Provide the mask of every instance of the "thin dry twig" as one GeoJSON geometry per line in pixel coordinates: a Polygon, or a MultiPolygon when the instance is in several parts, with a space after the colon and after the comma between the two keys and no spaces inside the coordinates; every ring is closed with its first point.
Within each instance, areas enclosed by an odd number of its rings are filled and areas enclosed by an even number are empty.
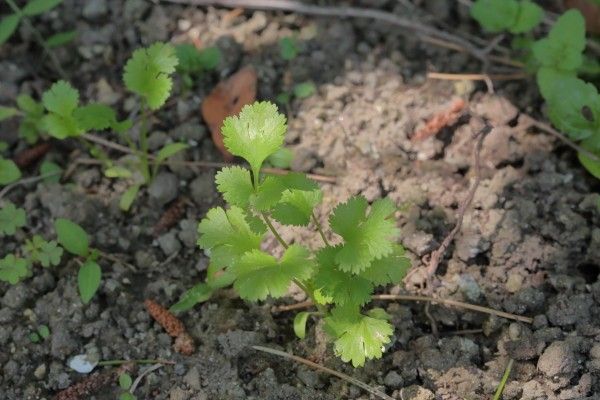
{"type": "Polygon", "coordinates": [[[461,228],[465,213],[472,202],[476,191],[481,181],[481,150],[483,145],[483,141],[486,135],[492,130],[492,126],[486,121],[484,121],[485,126],[474,135],[474,139],[477,138],[474,150],[475,162],[475,180],[470,189],[467,195],[459,207],[457,215],[457,221],[454,227],[444,239],[438,249],[435,250],[431,255],[427,269],[427,279],[429,282],[436,272],[440,262],[447,249],[454,239],[454,238],[461,228]]]}
{"type": "Polygon", "coordinates": [[[129,390],[129,393],[134,394],[134,392],[137,388],[141,382],[142,379],[150,373],[162,367],[164,365],[160,363],[159,363],[152,365],[147,368],[141,373],[136,378],[133,382],[129,390]]]}
{"type": "Polygon", "coordinates": [[[254,345],[256,346],[252,346],[253,349],[275,355],[292,360],[326,373],[337,377],[363,389],[373,395],[385,400],[394,400],[394,399],[381,391],[370,386],[363,382],[345,374],[331,369],[298,356],[267,347],[254,345]]]}
{"type": "Polygon", "coordinates": [[[61,174],[63,171],[55,171],[37,176],[22,179],[6,186],[0,191],[0,200],[10,191],[14,188],[23,185],[35,183],[44,179],[61,174]]]}
{"type": "MultiPolygon", "coordinates": [[[[437,303],[447,306],[451,306],[505,318],[531,324],[534,322],[532,318],[509,313],[482,306],[472,304],[450,299],[436,298],[428,296],[410,295],[379,294],[371,296],[373,300],[392,301],[406,301],[425,302],[434,304],[437,303]]],[[[272,310],[273,313],[309,308],[315,304],[311,301],[304,301],[299,303],[274,307],[272,310]]]]}
{"type": "Polygon", "coordinates": [[[527,78],[529,76],[524,72],[517,72],[505,74],[477,74],[473,73],[471,74],[455,73],[429,72],[427,72],[427,79],[448,80],[460,80],[483,81],[489,79],[498,81],[503,80],[518,80],[527,78]]]}
{"type": "MultiPolygon", "coordinates": [[[[412,20],[381,10],[370,8],[363,8],[344,6],[323,6],[307,4],[292,0],[280,0],[276,1],[270,0],[161,0],[170,3],[200,6],[217,6],[229,8],[240,8],[267,10],[275,10],[291,12],[308,15],[341,18],[357,18],[370,19],[387,23],[403,28],[400,32],[409,35],[416,35],[421,39],[425,39],[433,44],[438,44],[442,41],[455,47],[455,50],[465,51],[484,62],[490,58],[484,50],[477,47],[467,40],[456,35],[440,30],[417,21],[412,20]]],[[[495,61],[503,63],[505,59],[501,57],[495,61]]]]}

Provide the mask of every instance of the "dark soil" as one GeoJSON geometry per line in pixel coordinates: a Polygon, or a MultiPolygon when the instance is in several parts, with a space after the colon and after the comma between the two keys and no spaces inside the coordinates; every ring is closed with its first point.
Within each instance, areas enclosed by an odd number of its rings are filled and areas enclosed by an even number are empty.
{"type": "MultiPolygon", "coordinates": [[[[393,316],[395,335],[383,358],[356,370],[335,358],[319,324],[310,323],[306,340],[295,339],[291,326],[294,313],[271,314],[272,302],[248,305],[227,290],[180,316],[199,347],[190,358],[172,352],[172,339],[149,317],[142,304],[146,297],[170,306],[194,283],[202,280],[208,261],[195,244],[197,223],[209,208],[221,202],[213,183],[215,171],[188,167],[164,168],[156,182],[144,192],[128,215],[118,210],[118,201],[126,186],[103,177],[100,168],[79,165],[68,184],[36,184],[12,189],[7,199],[28,210],[28,226],[15,237],[0,238],[2,257],[31,233],[52,237],[52,219],[69,217],[93,235],[92,246],[114,255],[120,262],[101,260],[103,283],[91,304],[83,305],[77,292],[77,264],[69,261],[50,269],[35,268],[33,277],[13,287],[0,283],[0,399],[47,399],[85,377],[68,368],[68,359],[77,354],[97,355],[102,359],[166,359],[176,361],[147,375],[135,392],[139,399],[367,399],[373,397],[341,380],[248,348],[259,344],[289,351],[348,374],[399,399],[491,399],[510,357],[516,361],[503,399],[600,399],[600,217],[597,193],[600,185],[581,168],[573,151],[533,127],[521,110],[540,112],[532,81],[497,86],[499,96],[486,95],[484,85],[425,80],[426,69],[477,73],[480,66],[466,55],[432,47],[382,24],[364,20],[321,19],[281,13],[246,12],[236,16],[228,10],[157,4],[140,0],[98,0],[84,5],[68,0],[60,8],[39,19],[37,24],[44,33],[77,28],[78,41],[56,52],[85,101],[96,100],[117,105],[125,115],[135,107],[134,99],[122,89],[121,70],[134,48],[160,40],[189,41],[192,37],[220,48],[225,56],[218,70],[199,79],[193,90],[182,95],[179,89],[153,123],[152,144],[158,148],[169,137],[194,144],[180,159],[221,161],[198,111],[201,100],[221,78],[250,63],[258,70],[260,99],[274,99],[289,82],[316,81],[319,93],[307,99],[294,101],[290,107],[288,142],[296,155],[294,169],[338,176],[337,184],[324,184],[323,223],[334,204],[360,193],[370,201],[387,195],[402,206],[402,240],[416,269],[454,226],[457,208],[474,180],[472,132],[477,129],[477,118],[468,115],[430,139],[414,144],[409,138],[418,126],[457,97],[469,101],[471,115],[486,116],[494,127],[483,143],[481,184],[460,231],[439,269],[436,296],[464,301],[535,318],[532,325],[462,310],[432,306],[441,336],[434,337],[421,303],[379,303],[393,316]],[[157,239],[152,238],[153,227],[171,201],[180,195],[192,199],[181,222],[157,239]],[[280,59],[277,39],[298,33],[302,51],[291,64],[280,59]],[[28,335],[43,323],[52,332],[47,340],[33,344],[28,335]]],[[[11,105],[18,93],[28,92],[38,96],[56,77],[23,27],[17,36],[0,50],[0,104],[11,105]]],[[[425,9],[385,0],[355,2],[443,25],[473,29],[473,22],[451,1],[428,1],[425,9]]],[[[78,157],[76,143],[56,143],[47,158],[67,167],[78,157]]],[[[10,156],[27,147],[17,136],[14,122],[1,124],[0,139],[11,143],[10,156]]],[[[308,231],[288,230],[283,237],[316,246],[318,237],[308,231]]],[[[401,287],[388,288],[390,293],[417,293],[418,272],[401,287]]],[[[115,400],[120,392],[116,383],[90,398],[115,400]]],[[[134,377],[147,367],[136,367],[134,377]]]]}

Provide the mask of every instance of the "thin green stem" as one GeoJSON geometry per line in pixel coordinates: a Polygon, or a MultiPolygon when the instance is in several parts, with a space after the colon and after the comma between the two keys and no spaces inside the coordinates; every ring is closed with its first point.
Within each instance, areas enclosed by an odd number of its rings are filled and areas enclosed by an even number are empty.
{"type": "MultiPolygon", "coordinates": [[[[147,184],[148,184],[155,175],[150,175],[150,172],[148,158],[148,125],[147,127],[149,110],[145,103],[141,106],[143,110],[141,118],[141,123],[139,135],[139,145],[138,154],[140,158],[141,164],[141,171],[147,184]]],[[[153,173],[153,174],[158,170],[158,165],[153,173]]]]}
{"type": "Polygon", "coordinates": [[[279,242],[286,250],[289,246],[276,230],[269,218],[265,212],[261,212],[261,214],[264,220],[268,227],[275,237],[279,242]]]}
{"type": "Polygon", "coordinates": [[[26,16],[23,15],[22,11],[13,0],[5,0],[5,1],[13,11],[15,13],[20,16],[28,28],[32,33],[36,41],[42,47],[44,51],[48,56],[54,68],[62,78],[67,81],[69,80],[68,76],[62,67],[58,59],[47,44],[40,32],[35,27],[26,16]]]}
{"type": "Polygon", "coordinates": [[[98,365],[103,366],[108,366],[121,365],[130,363],[139,364],[175,364],[175,361],[156,359],[136,359],[132,360],[106,360],[98,362],[98,365]]]}
{"type": "Polygon", "coordinates": [[[505,369],[505,371],[497,389],[494,395],[493,400],[501,400],[502,394],[511,372],[512,366],[514,361],[513,359],[509,359],[509,361],[505,369]]]}
{"type": "Polygon", "coordinates": [[[318,231],[326,246],[330,246],[330,244],[327,239],[322,228],[322,226],[313,211],[312,213],[312,217],[313,221],[315,224],[318,231]]]}

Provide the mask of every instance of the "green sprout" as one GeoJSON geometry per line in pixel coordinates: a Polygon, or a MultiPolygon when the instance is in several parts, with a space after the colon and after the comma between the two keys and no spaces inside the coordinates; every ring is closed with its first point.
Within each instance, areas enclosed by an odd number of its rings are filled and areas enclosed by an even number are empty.
{"type": "Polygon", "coordinates": [[[206,280],[186,292],[172,310],[182,311],[208,299],[215,290],[232,285],[243,300],[256,301],[285,296],[292,282],[301,288],[317,307],[318,311],[298,313],[294,321],[294,330],[299,337],[304,337],[309,316],[320,316],[324,318],[327,331],[333,339],[335,352],[345,361],[361,367],[367,359],[380,358],[393,332],[393,328],[383,310],[377,309],[366,311],[361,310],[370,300],[376,286],[400,282],[410,265],[402,247],[396,241],[399,233],[394,218],[397,207],[388,199],[377,200],[371,206],[363,196],[356,196],[337,206],[329,218],[330,229],[342,240],[338,245],[330,244],[321,224],[315,215],[315,208],[321,203],[323,195],[317,184],[299,172],[277,177],[260,172],[265,160],[282,148],[286,131],[286,119],[272,103],[258,102],[243,108],[239,116],[226,118],[222,129],[225,144],[230,152],[245,159],[249,165],[249,169],[238,166],[224,167],[216,176],[217,187],[229,205],[227,209],[217,207],[210,210],[199,225],[199,245],[210,257],[206,280]],[[283,239],[275,224],[307,227],[312,225],[323,240],[323,247],[313,252],[299,243],[289,244],[283,239]],[[278,258],[264,251],[261,245],[268,231],[274,236],[283,248],[283,254],[278,258]]]}

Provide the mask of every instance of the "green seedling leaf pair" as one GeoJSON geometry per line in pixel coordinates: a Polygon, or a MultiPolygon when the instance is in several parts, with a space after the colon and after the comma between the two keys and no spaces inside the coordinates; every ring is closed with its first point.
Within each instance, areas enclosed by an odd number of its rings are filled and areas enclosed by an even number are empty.
{"type": "MultiPolygon", "coordinates": [[[[296,284],[316,303],[335,342],[335,352],[355,366],[363,365],[367,359],[380,357],[393,329],[382,312],[362,312],[361,308],[369,301],[375,286],[399,282],[410,265],[404,255],[402,247],[395,243],[398,233],[393,217],[396,207],[388,200],[378,200],[371,205],[362,197],[355,197],[336,207],[329,220],[331,228],[343,242],[335,247],[330,245],[314,212],[315,208],[322,200],[322,192],[316,183],[299,173],[278,176],[261,173],[265,161],[282,149],[287,122],[272,103],[258,102],[243,108],[239,116],[227,118],[223,125],[224,142],[231,153],[245,159],[251,168],[233,166],[221,169],[216,176],[217,187],[229,205],[227,209],[219,207],[211,209],[200,223],[198,244],[210,258],[206,280],[186,292],[172,310],[183,311],[200,302],[208,300],[215,290],[232,285],[243,300],[256,301],[285,296],[292,284],[296,284]],[[326,246],[314,253],[299,243],[287,244],[278,233],[275,223],[291,226],[309,226],[314,223],[326,246]],[[283,251],[281,257],[275,257],[264,250],[262,244],[269,230],[282,245],[283,251]]],[[[299,337],[305,336],[310,312],[298,314],[294,321],[294,330],[299,337]]]]}
{"type": "Polygon", "coordinates": [[[541,21],[543,17],[543,9],[531,1],[527,0],[477,0],[471,8],[471,16],[479,22],[483,28],[490,32],[495,33],[506,31],[516,34],[528,32],[537,26],[541,21]]]}
{"type": "Polygon", "coordinates": [[[188,89],[192,87],[194,83],[194,78],[199,76],[206,72],[217,68],[222,58],[221,51],[216,47],[210,47],[200,50],[198,50],[193,44],[180,44],[175,47],[175,50],[178,61],[177,70],[181,76],[184,84],[188,89]]]}
{"type": "Polygon", "coordinates": [[[78,273],[78,286],[81,299],[86,304],[90,301],[99,287],[101,280],[101,268],[95,261],[96,256],[94,252],[90,251],[88,234],[79,225],[69,220],[60,218],[55,221],[55,229],[57,233],[59,243],[71,254],[86,258],[81,266],[78,273]]]}

